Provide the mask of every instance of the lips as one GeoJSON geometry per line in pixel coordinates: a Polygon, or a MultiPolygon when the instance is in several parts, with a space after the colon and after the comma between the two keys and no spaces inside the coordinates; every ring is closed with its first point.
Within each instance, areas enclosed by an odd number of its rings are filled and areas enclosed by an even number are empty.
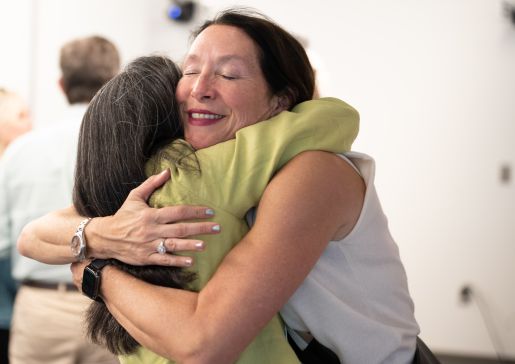
{"type": "Polygon", "coordinates": [[[187,114],[188,116],[188,124],[196,126],[207,126],[212,125],[222,120],[226,116],[219,114],[213,113],[209,111],[205,110],[188,110],[187,114]]]}

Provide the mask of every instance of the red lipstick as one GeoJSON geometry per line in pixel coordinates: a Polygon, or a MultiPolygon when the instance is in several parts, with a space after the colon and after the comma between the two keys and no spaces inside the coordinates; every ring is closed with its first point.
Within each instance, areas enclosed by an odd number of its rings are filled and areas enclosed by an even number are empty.
{"type": "Polygon", "coordinates": [[[226,116],[219,114],[217,114],[207,110],[197,109],[191,109],[187,111],[188,119],[188,124],[195,126],[208,126],[217,123],[222,120],[226,116]]]}

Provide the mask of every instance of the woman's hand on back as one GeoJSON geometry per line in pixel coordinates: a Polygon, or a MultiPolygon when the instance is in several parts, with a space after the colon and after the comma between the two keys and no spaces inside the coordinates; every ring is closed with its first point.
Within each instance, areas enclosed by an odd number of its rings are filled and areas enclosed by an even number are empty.
{"type": "Polygon", "coordinates": [[[91,252],[88,256],[106,258],[115,258],[129,264],[136,265],[164,265],[185,267],[192,264],[192,257],[173,255],[177,252],[200,251],[205,247],[202,240],[187,238],[196,235],[217,233],[221,230],[216,222],[188,222],[189,220],[213,217],[213,210],[204,206],[190,206],[184,205],[159,208],[152,208],[148,206],[147,202],[152,193],[171,177],[168,169],[159,174],[151,176],[139,186],[131,191],[125,202],[113,216],[93,219],[86,230],[86,236],[91,252]],[[158,253],[157,248],[163,240],[167,253],[163,254],[158,253]]]}
{"type": "MultiPolygon", "coordinates": [[[[162,265],[183,267],[194,264],[186,252],[199,251],[204,250],[204,242],[197,239],[189,239],[189,236],[218,233],[220,230],[216,222],[190,222],[194,220],[214,217],[212,210],[204,206],[173,206],[161,208],[150,208],[147,203],[150,195],[170,178],[170,171],[166,170],[159,174],[152,176],[132,191],[115,215],[111,216],[93,218],[85,230],[88,258],[115,258],[131,265],[162,265]],[[163,240],[167,253],[159,254],[157,248],[163,240]],[[178,252],[184,252],[186,256],[173,255],[178,252]]],[[[18,249],[22,255],[49,264],[66,264],[76,262],[70,248],[70,242],[78,225],[85,218],[78,214],[74,207],[70,207],[52,212],[37,219],[25,226],[18,240],[18,249]]]]}

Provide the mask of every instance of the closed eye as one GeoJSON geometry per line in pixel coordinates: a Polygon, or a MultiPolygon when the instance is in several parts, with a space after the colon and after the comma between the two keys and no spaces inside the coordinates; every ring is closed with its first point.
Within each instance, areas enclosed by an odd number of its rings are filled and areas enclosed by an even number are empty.
{"type": "Polygon", "coordinates": [[[237,78],[237,77],[229,75],[227,75],[221,74],[223,75],[219,75],[223,78],[227,80],[236,80],[237,78]]]}

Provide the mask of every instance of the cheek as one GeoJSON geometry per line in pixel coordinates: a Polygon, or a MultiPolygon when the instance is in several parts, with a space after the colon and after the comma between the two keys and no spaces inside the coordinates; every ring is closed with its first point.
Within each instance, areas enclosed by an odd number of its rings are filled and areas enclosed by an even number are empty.
{"type": "Polygon", "coordinates": [[[188,82],[183,78],[181,78],[177,86],[176,91],[176,100],[180,103],[186,101],[187,98],[189,93],[188,91],[189,87],[188,82]]]}
{"type": "Polygon", "coordinates": [[[233,111],[237,114],[239,119],[243,122],[248,123],[252,123],[254,118],[258,117],[259,112],[263,107],[264,103],[259,93],[254,92],[251,90],[246,89],[242,90],[237,90],[236,92],[232,92],[230,95],[226,95],[226,101],[231,104],[233,111]]]}
{"type": "Polygon", "coordinates": [[[271,100],[265,97],[257,97],[247,96],[246,100],[253,100],[253,102],[245,102],[240,104],[240,112],[241,119],[245,124],[249,125],[269,118],[271,112],[272,106],[271,100]]]}

